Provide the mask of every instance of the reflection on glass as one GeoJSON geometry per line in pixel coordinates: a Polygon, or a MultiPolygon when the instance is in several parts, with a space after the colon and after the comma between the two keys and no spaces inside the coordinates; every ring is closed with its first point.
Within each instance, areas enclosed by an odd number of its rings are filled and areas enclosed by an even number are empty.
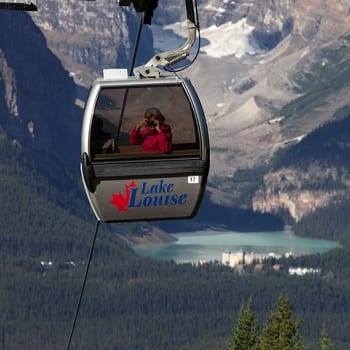
{"type": "Polygon", "coordinates": [[[166,153],[170,154],[172,150],[172,134],[171,127],[165,123],[165,118],[162,114],[159,109],[155,107],[147,108],[143,117],[136,125],[132,130],[130,134],[129,140],[130,144],[141,145],[141,153],[166,153]]]}
{"type": "Polygon", "coordinates": [[[111,159],[126,159],[154,157],[199,157],[199,146],[197,124],[190,103],[182,86],[178,84],[147,87],[137,86],[125,88],[118,87],[106,88],[101,89],[95,108],[91,129],[91,139],[90,143],[91,153],[95,160],[111,159]]]}

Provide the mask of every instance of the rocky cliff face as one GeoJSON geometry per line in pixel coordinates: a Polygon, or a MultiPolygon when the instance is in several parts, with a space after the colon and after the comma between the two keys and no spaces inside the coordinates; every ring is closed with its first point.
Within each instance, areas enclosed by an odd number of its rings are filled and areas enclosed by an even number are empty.
{"type": "Polygon", "coordinates": [[[79,145],[80,124],[80,112],[75,106],[75,84],[63,68],[60,62],[47,48],[45,38],[27,13],[8,11],[0,11],[0,118],[1,126],[8,134],[12,138],[16,140],[29,149],[34,150],[37,156],[43,162],[47,159],[55,159],[58,163],[64,159],[67,165],[78,159],[73,149],[79,145]]]}
{"type": "Polygon", "coordinates": [[[324,43],[339,37],[349,29],[347,25],[350,3],[342,0],[332,2],[315,0],[307,1],[298,0],[276,1],[270,1],[257,3],[251,2],[248,17],[249,21],[259,30],[272,33],[274,32],[282,34],[282,38],[291,33],[293,38],[293,44],[294,48],[298,49],[302,47],[324,43]]]}
{"type": "MultiPolygon", "coordinates": [[[[135,13],[118,6],[115,1],[105,0],[89,1],[65,0],[52,2],[48,1],[41,2],[39,12],[31,13],[33,20],[39,27],[47,39],[48,45],[52,52],[59,57],[66,69],[70,71],[78,84],[89,86],[94,78],[100,76],[103,68],[128,68],[138,26],[139,18],[135,13]]],[[[145,25],[138,60],[142,61],[153,53],[152,38],[149,28],[145,25]]]]}
{"type": "Polygon", "coordinates": [[[297,222],[304,216],[314,211],[318,208],[327,206],[334,198],[339,197],[346,190],[327,190],[321,185],[331,181],[339,180],[338,175],[336,170],[330,168],[326,170],[316,166],[311,166],[304,171],[294,168],[287,168],[265,175],[262,186],[256,193],[252,201],[252,206],[255,211],[266,213],[273,213],[278,214],[283,209],[287,211],[293,219],[297,222]]]}

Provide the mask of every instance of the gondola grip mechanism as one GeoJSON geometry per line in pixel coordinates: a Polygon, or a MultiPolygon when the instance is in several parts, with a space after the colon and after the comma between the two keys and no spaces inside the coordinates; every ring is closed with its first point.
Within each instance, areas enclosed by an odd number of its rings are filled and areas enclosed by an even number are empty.
{"type": "Polygon", "coordinates": [[[187,23],[188,35],[187,41],[180,47],[176,49],[167,51],[162,53],[159,53],[154,56],[143,66],[136,67],[133,71],[136,77],[141,78],[159,78],[159,71],[158,66],[169,66],[174,64],[184,59],[189,55],[191,47],[192,47],[196,39],[196,34],[198,25],[195,24],[195,18],[193,8],[193,0],[186,0],[187,23]]]}

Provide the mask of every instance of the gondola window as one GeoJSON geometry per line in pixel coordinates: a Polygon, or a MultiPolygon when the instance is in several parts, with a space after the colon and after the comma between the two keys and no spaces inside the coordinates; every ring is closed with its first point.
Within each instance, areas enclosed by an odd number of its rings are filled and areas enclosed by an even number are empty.
{"type": "MultiPolygon", "coordinates": [[[[91,126],[90,150],[94,161],[166,158],[193,157],[199,157],[200,151],[200,146],[196,123],[191,104],[182,86],[178,84],[142,87],[135,86],[131,87],[102,87],[95,105],[91,126]],[[171,149],[163,152],[155,149],[145,153],[141,142],[135,144],[130,137],[134,129],[145,118],[145,111],[152,107],[158,109],[164,118],[164,123],[169,129],[164,128],[166,135],[171,129],[171,149]]],[[[156,131],[154,126],[143,125],[142,130],[153,130],[155,135],[156,131]]]]}

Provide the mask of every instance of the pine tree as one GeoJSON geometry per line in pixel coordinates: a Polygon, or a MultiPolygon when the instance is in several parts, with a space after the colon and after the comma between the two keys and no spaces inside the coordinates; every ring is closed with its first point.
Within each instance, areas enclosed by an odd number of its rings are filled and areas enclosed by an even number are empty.
{"type": "Polygon", "coordinates": [[[232,339],[228,346],[228,350],[249,350],[256,349],[257,339],[257,328],[256,317],[252,310],[252,298],[250,298],[246,306],[242,305],[239,312],[238,317],[237,324],[233,332],[232,339]]]}
{"type": "Polygon", "coordinates": [[[327,330],[325,326],[326,325],[322,325],[321,331],[321,335],[320,342],[321,350],[327,350],[331,349],[331,342],[329,338],[327,330]]]}
{"type": "Polygon", "coordinates": [[[276,310],[271,313],[264,325],[259,344],[259,350],[300,350],[304,349],[299,332],[299,322],[292,319],[292,308],[288,297],[281,295],[278,300],[276,310]]]}

